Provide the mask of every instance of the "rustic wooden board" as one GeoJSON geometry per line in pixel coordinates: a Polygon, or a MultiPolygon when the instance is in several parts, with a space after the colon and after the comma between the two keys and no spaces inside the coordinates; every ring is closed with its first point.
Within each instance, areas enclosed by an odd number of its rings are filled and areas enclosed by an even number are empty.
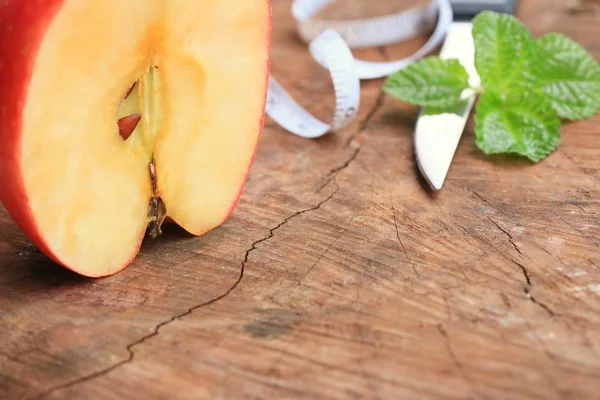
{"type": "MultiPolygon", "coordinates": [[[[268,121],[240,207],[224,226],[198,239],[171,227],[159,241],[148,241],[135,264],[113,278],[86,280],[53,265],[21,234],[4,211],[0,212],[0,399],[93,399],[314,398],[525,399],[595,399],[600,392],[600,117],[564,126],[561,148],[538,166],[508,157],[486,158],[475,148],[471,130],[460,145],[445,188],[437,196],[427,192],[416,171],[411,134],[417,110],[380,93],[380,81],[363,82],[363,103],[359,120],[344,132],[314,141],[295,138],[268,121]]],[[[333,106],[331,86],[324,71],[311,61],[304,45],[295,38],[288,0],[274,0],[273,72],[307,106],[325,119],[333,106]]],[[[582,43],[600,60],[600,14],[594,12],[567,13],[564,0],[523,0],[518,15],[538,34],[561,31],[582,43]]],[[[408,54],[423,42],[422,38],[406,44],[361,52],[361,56],[376,60],[408,54]]]]}

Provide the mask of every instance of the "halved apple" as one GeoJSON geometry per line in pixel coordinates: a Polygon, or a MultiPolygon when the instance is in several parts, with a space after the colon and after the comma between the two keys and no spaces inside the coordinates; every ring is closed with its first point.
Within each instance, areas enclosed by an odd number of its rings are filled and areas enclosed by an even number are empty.
{"type": "Polygon", "coordinates": [[[41,250],[58,263],[86,276],[97,277],[113,274],[127,266],[135,257],[147,230],[154,235],[160,232],[160,225],[167,216],[194,235],[200,235],[222,224],[236,206],[247,176],[263,124],[268,72],[271,15],[268,0],[0,0],[0,198],[8,212],[41,250]]]}

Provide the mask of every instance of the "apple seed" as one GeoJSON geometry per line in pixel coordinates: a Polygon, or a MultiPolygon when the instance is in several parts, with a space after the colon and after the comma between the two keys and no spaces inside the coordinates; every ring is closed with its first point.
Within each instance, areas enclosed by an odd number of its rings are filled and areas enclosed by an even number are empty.
{"type": "Polygon", "coordinates": [[[118,120],[117,124],[119,128],[119,132],[123,140],[128,140],[131,135],[134,131],[142,118],[142,114],[139,113],[135,114],[129,115],[118,120]]]}

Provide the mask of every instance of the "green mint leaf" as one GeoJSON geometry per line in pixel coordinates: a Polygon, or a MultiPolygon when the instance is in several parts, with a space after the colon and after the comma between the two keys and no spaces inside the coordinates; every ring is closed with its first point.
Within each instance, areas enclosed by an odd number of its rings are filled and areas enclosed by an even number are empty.
{"type": "Polygon", "coordinates": [[[473,21],[473,35],[475,47],[475,66],[486,90],[493,90],[506,93],[532,86],[532,76],[529,69],[530,61],[534,55],[535,43],[532,36],[526,27],[514,17],[510,15],[491,12],[481,12],[473,21]]]}
{"type": "Polygon", "coordinates": [[[560,122],[549,100],[543,95],[533,92],[507,97],[494,92],[487,92],[481,97],[475,118],[476,124],[476,145],[486,154],[516,153],[524,156],[537,163],[557,148],[560,140],[560,122]]]}
{"type": "Polygon", "coordinates": [[[463,66],[456,60],[444,60],[436,56],[431,56],[423,59],[403,69],[388,77],[383,87],[386,92],[399,99],[416,105],[440,108],[450,107],[461,102],[461,93],[469,87],[467,73],[463,66]]]}
{"type": "MultiPolygon", "coordinates": [[[[513,16],[491,12],[482,12],[473,20],[473,36],[475,47],[475,65],[482,82],[482,88],[473,89],[473,94],[483,93],[476,111],[476,144],[486,155],[510,153],[522,155],[534,162],[539,162],[555,150],[560,141],[560,118],[573,120],[591,117],[600,109],[600,65],[582,46],[561,34],[547,34],[536,41],[526,27],[513,16]]],[[[444,60],[438,57],[429,57],[410,66],[389,77],[383,87],[386,92],[404,101],[423,106],[422,115],[449,113],[463,115],[468,102],[464,100],[465,89],[469,89],[467,73],[457,60],[444,60]]]]}
{"type": "Polygon", "coordinates": [[[546,95],[550,98],[555,109],[561,118],[572,120],[585,119],[594,115],[600,107],[600,68],[595,60],[582,46],[561,34],[552,33],[541,37],[537,42],[537,62],[533,64],[533,70],[536,76],[538,83],[546,95]]]}

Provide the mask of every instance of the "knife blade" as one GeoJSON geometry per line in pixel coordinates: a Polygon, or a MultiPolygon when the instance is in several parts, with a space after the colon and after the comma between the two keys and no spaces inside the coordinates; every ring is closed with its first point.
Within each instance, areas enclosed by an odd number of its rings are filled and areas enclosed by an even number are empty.
{"type": "MultiPolygon", "coordinates": [[[[444,183],[461,137],[475,101],[474,96],[469,99],[464,106],[443,114],[434,114],[426,108],[422,109],[415,128],[415,151],[419,168],[422,174],[433,190],[440,190],[444,183]]],[[[516,0],[453,0],[452,4],[454,15],[454,20],[449,29],[440,56],[445,59],[458,59],[468,72],[470,86],[475,87],[480,86],[480,79],[475,68],[474,61],[475,50],[472,35],[472,18],[480,12],[487,10],[511,13],[516,5],[516,0]]]]}

